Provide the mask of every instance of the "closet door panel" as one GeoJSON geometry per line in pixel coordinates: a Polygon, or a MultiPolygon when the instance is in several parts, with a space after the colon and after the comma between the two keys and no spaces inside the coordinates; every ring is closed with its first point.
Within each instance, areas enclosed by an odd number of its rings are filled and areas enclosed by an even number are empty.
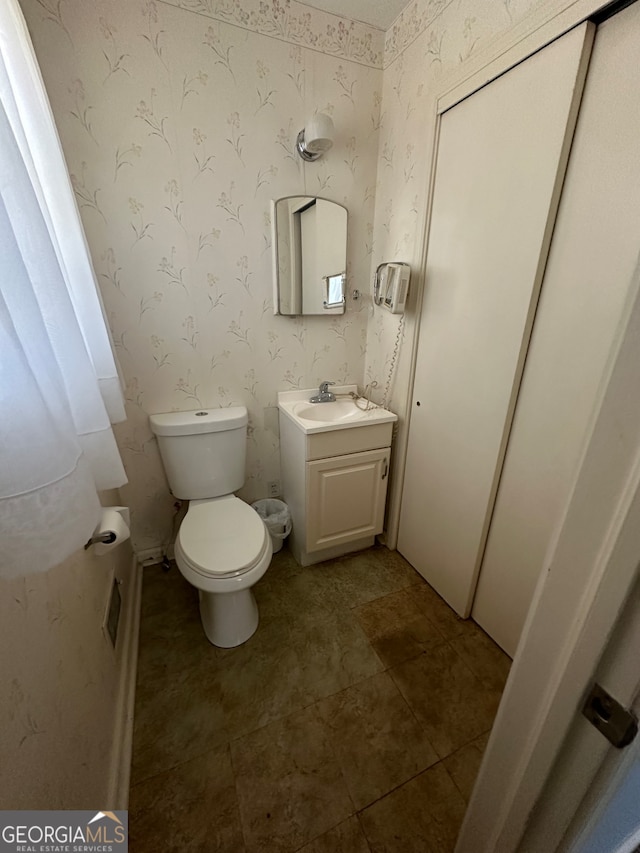
{"type": "Polygon", "coordinates": [[[523,362],[545,262],[584,73],[590,30],[583,24],[448,111],[442,116],[413,402],[398,543],[399,550],[460,615],[468,616],[523,362]]]}
{"type": "Polygon", "coordinates": [[[472,613],[473,617],[510,655],[514,654],[545,555],[565,505],[608,360],[628,300],[640,244],[640,159],[637,154],[640,137],[640,4],[636,4],[598,27],[545,276],[472,613]]]}

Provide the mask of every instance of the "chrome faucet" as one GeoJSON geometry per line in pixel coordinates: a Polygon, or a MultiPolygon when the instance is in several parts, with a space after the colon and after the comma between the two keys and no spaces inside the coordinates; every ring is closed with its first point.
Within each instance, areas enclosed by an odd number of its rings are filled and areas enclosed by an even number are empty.
{"type": "Polygon", "coordinates": [[[319,387],[319,393],[310,398],[309,402],[314,403],[324,403],[333,402],[337,399],[334,394],[328,390],[328,386],[336,384],[332,381],[323,381],[319,387]]]}

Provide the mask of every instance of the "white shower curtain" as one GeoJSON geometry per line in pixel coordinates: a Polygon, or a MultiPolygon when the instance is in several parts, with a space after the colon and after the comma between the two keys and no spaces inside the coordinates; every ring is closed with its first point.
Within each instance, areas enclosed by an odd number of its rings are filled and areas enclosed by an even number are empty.
{"type": "Polygon", "coordinates": [[[52,114],[18,0],[2,0],[0,7],[0,578],[43,571],[57,564],[85,543],[100,518],[97,491],[123,485],[126,477],[110,424],[125,418],[121,387],[87,246],[52,114]]]}

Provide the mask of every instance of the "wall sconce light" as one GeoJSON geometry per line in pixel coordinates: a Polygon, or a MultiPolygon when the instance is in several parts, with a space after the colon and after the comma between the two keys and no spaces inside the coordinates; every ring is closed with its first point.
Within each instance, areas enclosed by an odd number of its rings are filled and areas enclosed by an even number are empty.
{"type": "Polygon", "coordinates": [[[331,118],[323,113],[317,113],[307,121],[306,125],[297,136],[296,148],[301,158],[306,161],[315,161],[331,148],[333,144],[334,125],[331,118]]]}

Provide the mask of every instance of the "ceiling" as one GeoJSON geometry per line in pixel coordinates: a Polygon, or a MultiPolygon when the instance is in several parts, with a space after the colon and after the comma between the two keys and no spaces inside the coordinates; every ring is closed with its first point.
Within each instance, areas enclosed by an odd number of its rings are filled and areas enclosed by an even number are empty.
{"type": "Polygon", "coordinates": [[[314,0],[310,2],[302,0],[304,4],[338,15],[366,23],[385,31],[387,30],[406,6],[410,0],[314,0]]]}

